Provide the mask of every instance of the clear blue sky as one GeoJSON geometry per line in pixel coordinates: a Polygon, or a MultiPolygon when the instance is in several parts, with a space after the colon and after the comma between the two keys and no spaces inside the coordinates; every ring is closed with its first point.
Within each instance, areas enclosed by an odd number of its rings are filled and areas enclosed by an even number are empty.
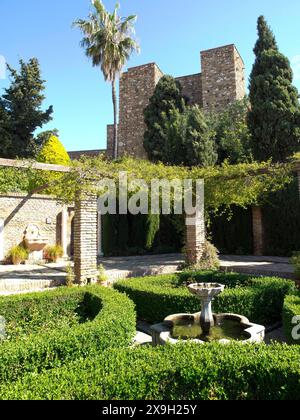
{"type": "MultiPolygon", "coordinates": [[[[45,105],[54,105],[54,120],[46,128],[58,128],[62,141],[68,150],[106,148],[106,124],[112,122],[111,86],[105,82],[99,69],[93,68],[79,45],[81,36],[79,31],[70,27],[73,20],[86,17],[90,8],[90,0],[0,0],[0,53],[11,65],[16,66],[19,58],[27,60],[34,56],[40,60],[43,76],[47,81],[46,100],[45,105]]],[[[273,28],[281,51],[292,60],[295,72],[295,83],[300,90],[300,0],[255,0],[249,1],[235,0],[157,0],[121,0],[121,11],[123,15],[138,14],[137,37],[141,45],[141,54],[132,58],[128,65],[133,66],[155,61],[164,72],[177,76],[199,72],[200,66],[199,51],[235,42],[244,59],[248,77],[253,61],[252,49],[256,39],[256,21],[259,14],[264,14],[273,28]]],[[[105,0],[106,7],[112,10],[115,0],[105,0]]],[[[7,84],[6,80],[0,80],[0,93],[7,84]]]]}

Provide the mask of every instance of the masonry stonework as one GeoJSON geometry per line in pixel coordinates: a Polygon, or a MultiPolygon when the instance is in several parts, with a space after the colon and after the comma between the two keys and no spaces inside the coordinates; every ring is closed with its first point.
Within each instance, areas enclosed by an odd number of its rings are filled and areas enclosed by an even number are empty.
{"type": "Polygon", "coordinates": [[[143,137],[145,129],[144,117],[143,112],[149,102],[150,97],[154,94],[155,87],[163,74],[154,62],[153,63],[129,69],[128,72],[123,73],[120,79],[120,99],[119,134],[119,155],[122,156],[125,154],[141,158],[146,158],[146,153],[143,146],[143,137]]]}
{"type": "Polygon", "coordinates": [[[92,283],[96,281],[97,277],[97,264],[98,242],[98,208],[97,197],[95,194],[91,193],[78,192],[76,197],[75,204],[74,235],[75,248],[74,251],[74,267],[76,282],[80,284],[92,283]]]}
{"type": "Polygon", "coordinates": [[[203,107],[205,111],[215,110],[219,111],[225,108],[235,100],[242,99],[245,95],[245,89],[244,66],[243,62],[235,46],[231,45],[206,51],[201,52],[202,73],[203,107]]]}
{"type": "Polygon", "coordinates": [[[203,255],[203,251],[205,242],[205,223],[204,219],[203,212],[195,215],[194,218],[193,223],[191,223],[191,217],[186,215],[186,219],[190,221],[186,225],[185,255],[186,261],[189,265],[197,265],[200,261],[203,255]]]}
{"type": "MultiPolygon", "coordinates": [[[[61,215],[64,209],[64,204],[52,197],[39,195],[27,196],[23,194],[12,193],[0,196],[0,219],[3,223],[2,243],[1,259],[5,258],[12,247],[22,244],[27,226],[32,224],[38,227],[41,235],[47,240],[48,245],[54,245],[61,242],[61,215]]],[[[70,251],[71,234],[67,226],[69,233],[67,236],[67,247],[70,251]]],[[[71,219],[68,219],[68,224],[71,225],[71,219]]]]}
{"type": "Polygon", "coordinates": [[[176,78],[180,83],[182,87],[182,93],[189,101],[189,105],[199,105],[202,109],[203,105],[203,101],[202,82],[202,76],[200,72],[199,74],[187,76],[180,77],[176,78]]]}
{"type": "MultiPolygon", "coordinates": [[[[245,86],[244,62],[234,44],[201,52],[201,61],[202,73],[180,77],[176,78],[182,85],[183,93],[189,100],[189,105],[198,105],[206,111],[220,111],[236,100],[243,99],[246,93],[245,86]]],[[[151,63],[129,69],[121,75],[119,95],[120,108],[119,123],[119,135],[118,144],[120,157],[126,154],[142,159],[147,158],[143,145],[145,127],[143,111],[147,106],[157,84],[163,74],[155,63],[151,63]]],[[[112,126],[108,126],[107,145],[107,157],[112,158],[113,142],[112,126]]]]}

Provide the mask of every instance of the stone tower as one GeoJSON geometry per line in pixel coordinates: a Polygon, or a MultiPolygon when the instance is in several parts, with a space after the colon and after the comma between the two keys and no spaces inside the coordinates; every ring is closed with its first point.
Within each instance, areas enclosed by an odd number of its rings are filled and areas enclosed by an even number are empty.
{"type": "MultiPolygon", "coordinates": [[[[197,104],[206,111],[212,110],[220,111],[236,100],[242,99],[246,93],[245,87],[244,62],[234,44],[201,52],[201,63],[202,73],[180,77],[176,79],[181,83],[184,95],[189,98],[191,106],[197,104]]],[[[158,82],[163,75],[156,63],[152,63],[128,69],[120,78],[119,99],[120,104],[118,148],[120,157],[125,154],[140,158],[147,158],[143,145],[143,138],[145,127],[143,112],[148,104],[158,82]]],[[[109,125],[107,129],[107,156],[112,158],[113,144],[113,126],[109,125]]]]}
{"type": "Polygon", "coordinates": [[[203,108],[205,111],[214,110],[218,111],[223,109],[236,100],[243,99],[246,93],[245,88],[245,77],[244,72],[245,68],[244,63],[234,44],[201,52],[202,82],[202,88],[203,108]]]}

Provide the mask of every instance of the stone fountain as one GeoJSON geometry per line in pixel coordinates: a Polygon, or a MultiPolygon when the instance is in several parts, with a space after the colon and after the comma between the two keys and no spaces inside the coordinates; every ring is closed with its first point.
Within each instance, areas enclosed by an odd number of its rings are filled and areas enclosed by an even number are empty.
{"type": "Polygon", "coordinates": [[[26,229],[25,231],[24,238],[24,242],[29,251],[29,260],[34,262],[35,261],[39,261],[43,260],[43,251],[46,246],[48,242],[48,239],[42,236],[40,230],[38,226],[34,224],[29,224],[26,229]]]}
{"type": "Polygon", "coordinates": [[[213,314],[212,309],[212,303],[213,299],[224,291],[225,285],[214,283],[196,283],[188,286],[189,291],[193,294],[198,297],[201,302],[201,313],[192,314],[182,314],[172,315],[166,318],[163,323],[158,324],[151,327],[152,333],[152,341],[154,346],[168,344],[166,343],[175,344],[186,341],[190,341],[202,344],[209,342],[217,341],[226,344],[235,341],[246,343],[255,342],[263,342],[265,335],[265,327],[263,326],[251,323],[247,318],[241,315],[231,314],[213,314]]]}

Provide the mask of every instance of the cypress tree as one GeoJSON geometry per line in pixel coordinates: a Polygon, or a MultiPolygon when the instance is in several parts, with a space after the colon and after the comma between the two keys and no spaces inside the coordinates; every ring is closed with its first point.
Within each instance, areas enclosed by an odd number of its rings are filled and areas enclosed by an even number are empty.
{"type": "Polygon", "coordinates": [[[171,76],[166,75],[161,78],[156,87],[153,95],[150,99],[150,101],[144,112],[145,122],[147,127],[144,136],[144,146],[150,160],[157,163],[159,161],[167,163],[165,153],[165,138],[164,134],[165,120],[169,118],[172,111],[176,110],[180,113],[183,113],[186,100],[182,94],[182,88],[180,83],[171,76]]]}
{"type": "Polygon", "coordinates": [[[286,161],[289,156],[300,150],[300,109],[297,89],[292,85],[293,75],[289,61],[284,55],[279,52],[274,35],[262,15],[258,20],[258,31],[259,37],[254,49],[256,59],[252,71],[250,79],[250,98],[251,108],[248,115],[248,123],[251,134],[251,140],[252,152],[255,159],[259,161],[264,161],[271,158],[276,162],[281,162],[286,161]]]}

